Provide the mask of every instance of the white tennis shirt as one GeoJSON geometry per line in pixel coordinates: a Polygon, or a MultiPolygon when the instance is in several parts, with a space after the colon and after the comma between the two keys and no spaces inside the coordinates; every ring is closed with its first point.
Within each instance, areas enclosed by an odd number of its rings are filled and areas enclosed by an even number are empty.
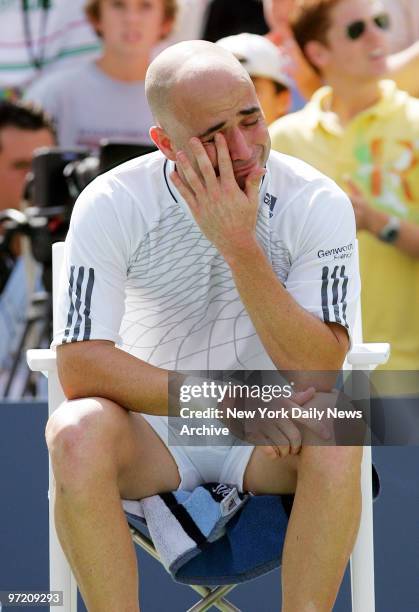
{"type": "MultiPolygon", "coordinates": [[[[65,262],[58,298],[58,326],[53,345],[92,339],[110,340],[128,352],[153,365],[174,370],[271,369],[275,367],[267,354],[241,301],[228,266],[216,249],[201,232],[184,201],[168,177],[174,164],[157,152],[126,163],[94,180],[83,192],[75,205],[65,248],[65,262]]],[[[355,221],[351,203],[336,184],[303,162],[272,151],[267,164],[267,173],[261,184],[257,236],[279,280],[301,306],[323,321],[340,323],[351,332],[360,285],[355,245],[355,221]]]]}

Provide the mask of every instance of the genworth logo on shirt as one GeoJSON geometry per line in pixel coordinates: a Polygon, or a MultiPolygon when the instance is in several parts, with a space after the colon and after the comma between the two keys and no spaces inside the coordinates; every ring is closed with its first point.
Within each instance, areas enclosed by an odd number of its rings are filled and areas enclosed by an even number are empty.
{"type": "Polygon", "coordinates": [[[327,261],[334,259],[334,260],[339,259],[347,259],[351,258],[354,248],[354,243],[349,243],[343,246],[330,249],[322,249],[318,251],[317,255],[319,259],[323,259],[327,261]]]}

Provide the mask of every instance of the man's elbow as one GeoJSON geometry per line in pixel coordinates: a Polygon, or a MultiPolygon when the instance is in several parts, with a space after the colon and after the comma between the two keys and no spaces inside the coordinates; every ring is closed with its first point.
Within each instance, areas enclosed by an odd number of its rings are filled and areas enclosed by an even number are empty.
{"type": "Polygon", "coordinates": [[[83,390],[84,384],[84,380],[80,373],[84,368],[83,357],[75,354],[78,351],[64,349],[60,346],[57,350],[57,370],[59,379],[66,398],[70,400],[77,399],[84,396],[83,390]]]}
{"type": "Polygon", "coordinates": [[[57,368],[58,376],[66,398],[70,400],[91,396],[96,394],[95,383],[97,379],[95,372],[100,360],[98,351],[104,350],[102,344],[111,345],[112,343],[97,343],[93,341],[87,342],[80,342],[64,345],[57,347],[57,368]]]}
{"type": "Polygon", "coordinates": [[[329,364],[325,369],[333,370],[336,371],[341,369],[343,365],[350,347],[350,341],[348,331],[342,325],[335,323],[331,323],[327,325],[333,335],[330,353],[329,352],[328,358],[329,364]]]}

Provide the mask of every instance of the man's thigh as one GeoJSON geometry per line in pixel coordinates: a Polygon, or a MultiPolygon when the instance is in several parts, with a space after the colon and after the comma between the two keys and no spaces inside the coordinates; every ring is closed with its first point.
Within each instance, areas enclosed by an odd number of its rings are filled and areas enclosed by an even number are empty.
{"type": "Polygon", "coordinates": [[[159,493],[173,491],[177,489],[180,483],[180,475],[175,460],[165,444],[140,413],[129,412],[128,416],[130,424],[130,435],[126,442],[124,468],[121,472],[119,484],[122,499],[139,499],[159,493]]]}
{"type": "Polygon", "coordinates": [[[138,499],[162,492],[173,491],[179,486],[180,478],[176,463],[165,445],[141,414],[128,411],[111,401],[103,398],[87,398],[65,402],[53,414],[48,422],[46,434],[49,447],[55,463],[74,471],[80,469],[87,479],[99,474],[102,481],[116,478],[121,497],[125,499],[138,499]]]}
{"type": "Polygon", "coordinates": [[[250,491],[256,494],[283,494],[294,493],[296,489],[297,479],[297,472],[299,459],[299,455],[290,455],[284,458],[277,458],[273,459],[265,454],[261,447],[255,447],[245,471],[244,478],[243,487],[245,491],[250,491]]]}

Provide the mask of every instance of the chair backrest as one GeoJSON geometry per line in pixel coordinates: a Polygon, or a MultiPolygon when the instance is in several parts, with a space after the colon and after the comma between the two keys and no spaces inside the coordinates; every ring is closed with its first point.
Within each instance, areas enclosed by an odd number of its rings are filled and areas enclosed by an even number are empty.
{"type": "Polygon", "coordinates": [[[55,336],[56,330],[56,323],[57,319],[56,314],[58,290],[60,279],[61,270],[64,263],[64,242],[58,242],[53,244],[52,249],[53,253],[52,258],[52,273],[53,289],[52,293],[53,307],[53,332],[55,336]]]}

